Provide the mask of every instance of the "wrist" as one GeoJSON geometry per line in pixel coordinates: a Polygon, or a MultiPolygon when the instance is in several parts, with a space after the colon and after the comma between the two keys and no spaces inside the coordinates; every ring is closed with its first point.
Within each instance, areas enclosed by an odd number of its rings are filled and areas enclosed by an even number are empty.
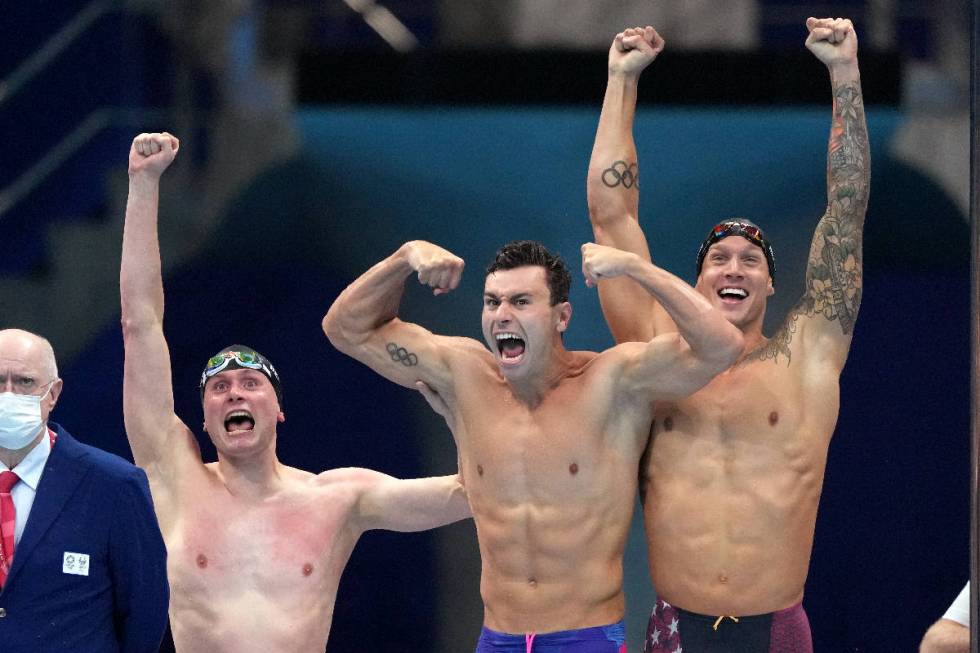
{"type": "Polygon", "coordinates": [[[159,187],[160,175],[144,170],[134,171],[129,173],[130,189],[145,191],[156,191],[159,187]]]}
{"type": "Polygon", "coordinates": [[[417,241],[407,241],[398,248],[391,258],[395,263],[404,268],[405,273],[409,274],[417,270],[415,265],[417,246],[417,241]]]}
{"type": "Polygon", "coordinates": [[[828,69],[831,77],[831,81],[836,83],[860,80],[860,74],[858,65],[856,60],[850,60],[852,61],[836,62],[828,65],[828,69]]]}
{"type": "Polygon", "coordinates": [[[634,253],[629,253],[626,258],[624,268],[624,274],[632,279],[637,280],[642,273],[644,268],[642,259],[634,253]]]}
{"type": "Polygon", "coordinates": [[[636,86],[638,82],[642,70],[630,71],[614,68],[610,68],[608,72],[608,77],[609,83],[616,83],[636,86]]]}

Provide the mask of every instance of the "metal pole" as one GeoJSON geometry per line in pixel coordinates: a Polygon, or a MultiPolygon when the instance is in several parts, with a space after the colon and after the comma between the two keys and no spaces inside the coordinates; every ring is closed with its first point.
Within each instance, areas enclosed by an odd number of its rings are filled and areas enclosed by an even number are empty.
{"type": "Polygon", "coordinates": [[[978,57],[980,46],[980,2],[973,0],[972,5],[971,55],[971,133],[970,137],[971,165],[970,213],[971,223],[971,390],[972,403],[971,410],[971,532],[970,570],[971,586],[970,597],[971,627],[971,653],[980,653],[980,624],[975,622],[980,604],[980,524],[980,497],[978,491],[980,480],[980,375],[980,304],[980,160],[977,119],[980,114],[980,61],[978,57]]]}

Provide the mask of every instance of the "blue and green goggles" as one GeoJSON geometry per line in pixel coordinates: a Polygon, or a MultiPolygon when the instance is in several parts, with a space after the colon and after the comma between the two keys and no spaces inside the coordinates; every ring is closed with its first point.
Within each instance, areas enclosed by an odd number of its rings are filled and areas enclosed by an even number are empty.
{"type": "Polygon", "coordinates": [[[238,345],[234,345],[223,350],[209,359],[201,376],[199,387],[203,402],[205,386],[208,379],[225,370],[240,369],[250,369],[258,371],[268,378],[273,387],[280,405],[282,407],[282,392],[280,378],[275,368],[269,360],[257,351],[248,347],[238,345]]]}

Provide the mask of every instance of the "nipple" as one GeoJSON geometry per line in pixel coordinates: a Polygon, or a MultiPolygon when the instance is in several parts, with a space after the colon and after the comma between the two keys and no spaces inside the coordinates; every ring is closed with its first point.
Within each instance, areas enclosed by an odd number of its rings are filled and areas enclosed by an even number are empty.
{"type": "Polygon", "coordinates": [[[203,569],[208,566],[208,561],[207,557],[203,554],[199,554],[196,559],[196,563],[199,568],[203,569]]]}

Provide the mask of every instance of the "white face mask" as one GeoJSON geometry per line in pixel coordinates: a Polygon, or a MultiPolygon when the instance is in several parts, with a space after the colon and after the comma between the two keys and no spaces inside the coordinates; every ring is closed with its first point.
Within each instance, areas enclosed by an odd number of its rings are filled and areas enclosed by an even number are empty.
{"type": "Polygon", "coordinates": [[[0,393],[0,448],[16,451],[24,448],[36,438],[43,425],[40,405],[42,400],[50,391],[50,387],[44,395],[25,395],[8,392],[0,393]]]}

